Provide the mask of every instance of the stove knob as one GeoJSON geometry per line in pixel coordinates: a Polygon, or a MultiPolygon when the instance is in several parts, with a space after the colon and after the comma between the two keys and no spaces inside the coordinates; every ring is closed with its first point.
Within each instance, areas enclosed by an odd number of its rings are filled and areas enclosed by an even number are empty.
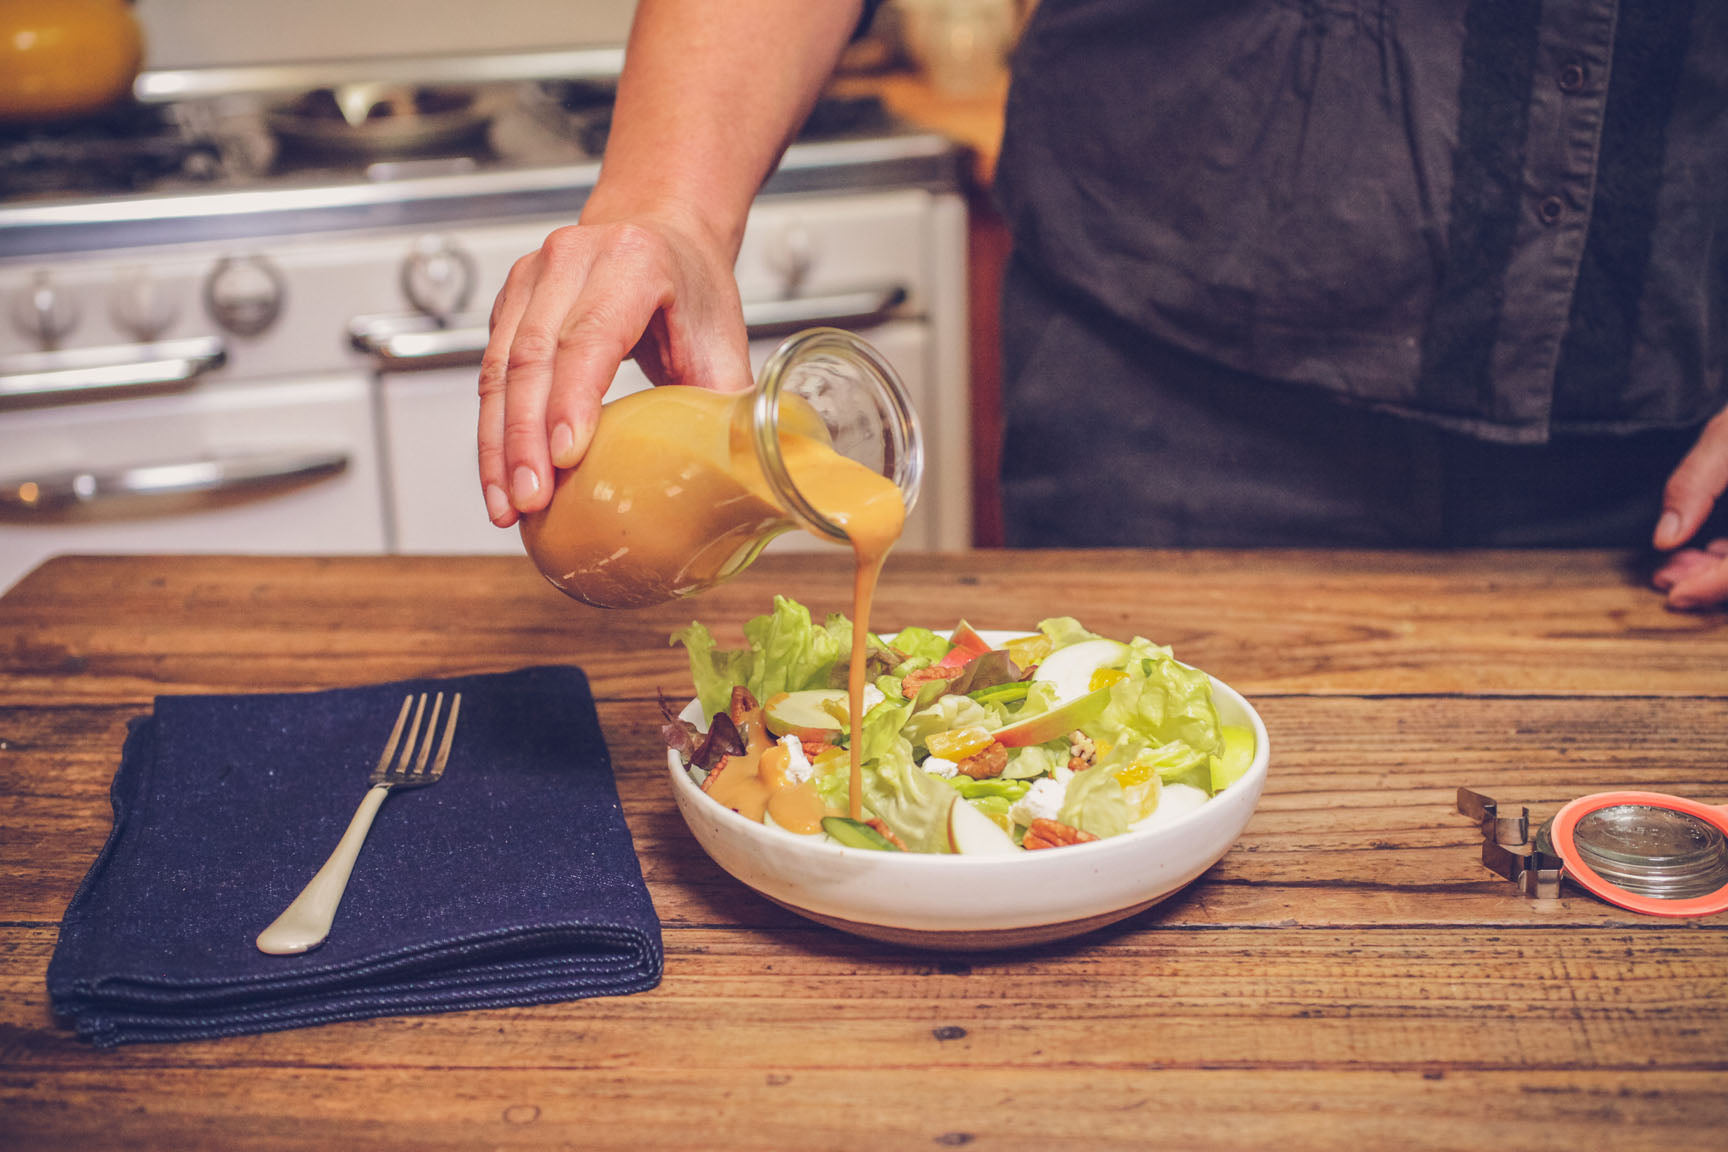
{"type": "Polygon", "coordinates": [[[116,284],[110,302],[111,316],[117,327],[140,342],[149,343],[158,340],[177,320],[179,311],[178,303],[165,286],[146,269],[138,268],[124,273],[116,284]]]}
{"type": "Polygon", "coordinates": [[[454,241],[446,238],[428,236],[420,239],[401,267],[401,288],[408,302],[422,313],[442,323],[466,308],[477,278],[475,263],[471,255],[454,241]]]}
{"type": "Polygon", "coordinates": [[[815,245],[810,232],[802,223],[794,222],[770,237],[765,248],[764,261],[781,279],[781,292],[783,297],[789,299],[800,296],[805,288],[815,261],[815,245]]]}
{"type": "Polygon", "coordinates": [[[12,319],[19,332],[36,341],[43,350],[53,350],[76,327],[79,317],[77,300],[67,289],[57,286],[48,271],[38,271],[34,275],[29,286],[19,293],[13,302],[12,319]]]}
{"type": "Polygon", "coordinates": [[[223,257],[212,270],[205,283],[205,303],[212,317],[228,332],[241,336],[257,336],[271,327],[280,315],[286,293],[286,284],[281,273],[272,262],[262,255],[223,257]]]}

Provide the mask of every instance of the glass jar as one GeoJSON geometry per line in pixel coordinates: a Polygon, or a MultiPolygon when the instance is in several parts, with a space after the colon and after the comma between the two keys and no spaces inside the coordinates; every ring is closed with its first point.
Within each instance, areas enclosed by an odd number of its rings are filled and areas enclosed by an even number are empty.
{"type": "Polygon", "coordinates": [[[856,471],[858,480],[889,481],[908,512],[917,500],[923,465],[921,431],[909,397],[894,368],[862,338],[841,329],[815,328],[792,335],[766,361],[752,390],[734,394],[673,385],[632,393],[604,405],[588,452],[574,469],[559,471],[548,508],[522,518],[520,531],[526,550],[542,574],[558,589],[587,604],[607,608],[643,607],[702,592],[746,568],[774,537],[797,528],[843,546],[852,541],[832,506],[806,490],[811,475],[792,460],[812,460],[856,471]]]}

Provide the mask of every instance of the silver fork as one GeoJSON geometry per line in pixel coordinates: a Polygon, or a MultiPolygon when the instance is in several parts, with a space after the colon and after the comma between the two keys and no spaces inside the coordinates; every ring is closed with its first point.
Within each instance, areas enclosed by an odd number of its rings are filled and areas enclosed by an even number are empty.
{"type": "Polygon", "coordinates": [[[382,755],[369,780],[371,786],[332,855],[284,912],[256,938],[258,950],[271,955],[302,954],[325,941],[360,849],[383,800],[391,790],[427,786],[440,780],[448,759],[460,709],[461,693],[453,694],[440,739],[437,729],[445,695],[440,691],[434,699],[429,720],[422,730],[421,721],[426,709],[427,694],[406,696],[382,755]],[[435,740],[438,744],[435,759],[432,754],[435,740]]]}

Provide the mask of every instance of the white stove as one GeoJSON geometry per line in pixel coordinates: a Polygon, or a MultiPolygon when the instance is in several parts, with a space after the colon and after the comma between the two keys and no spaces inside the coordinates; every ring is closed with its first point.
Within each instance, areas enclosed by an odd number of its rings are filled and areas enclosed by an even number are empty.
{"type": "MultiPolygon", "coordinates": [[[[486,146],[464,153],[287,164],[269,150],[259,102],[171,105],[166,118],[204,144],[195,161],[121,193],[55,191],[52,178],[0,193],[0,590],[51,554],[70,552],[519,553],[518,537],[486,522],[474,470],[475,378],[490,303],[513,261],[575,216],[597,173],[595,110],[554,85],[518,84],[489,89],[486,146]]],[[[966,361],[965,219],[955,148],[942,138],[851,115],[842,131],[795,142],[756,202],[737,269],[758,364],[786,333],[825,322],[859,330],[902,372],[925,427],[928,452],[925,488],[902,548],[967,548],[972,540],[966,361]]],[[[646,385],[632,364],[614,382],[615,394],[646,385]]]]}

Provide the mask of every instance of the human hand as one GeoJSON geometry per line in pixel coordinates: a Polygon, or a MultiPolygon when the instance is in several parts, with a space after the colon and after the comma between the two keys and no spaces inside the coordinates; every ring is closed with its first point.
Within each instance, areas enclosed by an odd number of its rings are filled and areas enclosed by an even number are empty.
{"type": "Polygon", "coordinates": [[[478,464],[488,517],[502,528],[547,505],[552,493],[553,468],[572,468],[585,453],[599,415],[601,400],[621,362],[633,357],[652,383],[738,390],[751,385],[747,343],[730,250],[722,240],[705,238],[701,227],[645,216],[619,223],[585,223],[554,230],[540,249],[517,260],[494,304],[479,377],[478,464]]]}
{"type": "Polygon", "coordinates": [[[1663,496],[1663,512],[1652,539],[1655,547],[1671,553],[1652,576],[1652,585],[1667,595],[1668,606],[1678,609],[1699,609],[1728,604],[1728,539],[1716,539],[1691,547],[1682,547],[1696,534],[1728,486],[1728,408],[1707,423],[1695,444],[1668,479],[1663,496]]]}

